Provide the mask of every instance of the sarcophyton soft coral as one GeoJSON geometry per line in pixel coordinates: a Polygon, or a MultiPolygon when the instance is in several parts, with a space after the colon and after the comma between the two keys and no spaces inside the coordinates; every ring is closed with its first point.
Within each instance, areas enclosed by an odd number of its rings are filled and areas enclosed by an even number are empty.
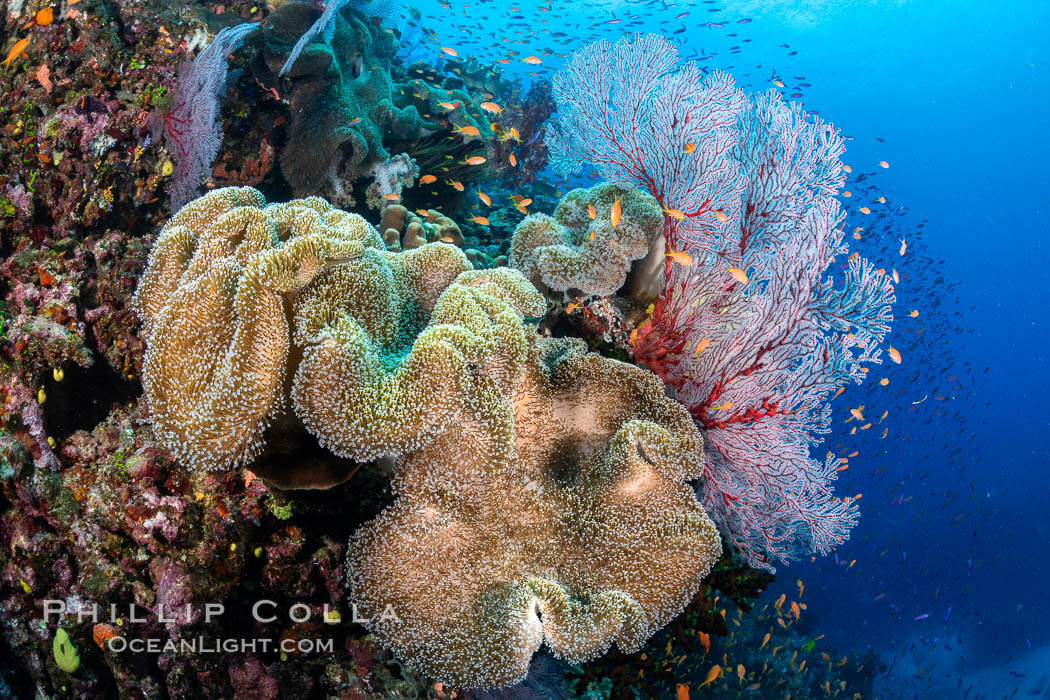
{"type": "Polygon", "coordinates": [[[636,281],[636,293],[648,289],[654,300],[662,285],[663,251],[663,219],[659,204],[651,195],[641,190],[600,183],[589,189],[575,189],[564,196],[552,215],[531,214],[516,227],[511,243],[509,264],[520,270],[538,286],[560,292],[573,291],[587,295],[610,295],[623,287],[634,262],[644,259],[655,249],[657,265],[644,266],[648,272],[636,281]],[[612,212],[617,202],[621,210],[614,226],[612,212]]]}
{"type": "Polygon", "coordinates": [[[251,461],[264,446],[266,429],[279,417],[284,427],[293,417],[285,411],[289,394],[305,427],[336,454],[362,461],[417,449],[466,410],[481,410],[490,387],[475,388],[474,375],[483,374],[486,381],[511,381],[524,357],[527,338],[521,316],[542,314],[542,298],[517,271],[474,272],[460,249],[439,242],[402,253],[387,252],[378,232],[361,217],[338,210],[317,197],[266,206],[261,194],[249,187],[216,190],[184,207],[162,231],[135,299],[148,341],[142,379],[159,439],[186,465],[197,468],[224,468],[251,461]]]}
{"type": "MultiPolygon", "coordinates": [[[[402,658],[441,681],[464,687],[508,685],[526,676],[532,654],[543,644],[573,663],[602,655],[614,640],[621,651],[633,651],[686,607],[721,552],[719,535],[686,481],[700,476],[703,466],[702,439],[685,409],[667,397],[655,375],[630,365],[588,353],[582,340],[532,337],[525,364],[511,391],[504,394],[506,375],[491,384],[500,393],[485,412],[474,414],[418,451],[398,460],[393,486],[399,500],[353,538],[348,558],[353,598],[371,618],[370,629],[402,658]]],[[[492,271],[478,271],[478,280],[492,271]]]]}

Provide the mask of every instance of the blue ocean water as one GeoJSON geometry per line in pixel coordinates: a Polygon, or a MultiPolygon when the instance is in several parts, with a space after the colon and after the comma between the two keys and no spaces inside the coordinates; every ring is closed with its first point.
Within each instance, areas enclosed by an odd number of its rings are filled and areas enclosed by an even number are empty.
{"type": "MultiPolygon", "coordinates": [[[[767,90],[775,76],[785,83],[784,92],[830,121],[849,138],[845,160],[855,171],[847,186],[875,210],[867,218],[851,206],[847,227],[865,226],[874,239],[853,247],[902,273],[891,343],[903,351],[902,366],[886,368],[891,398],[877,397],[870,385],[850,390],[836,402],[836,424],[827,444],[858,452],[837,484],[842,493],[861,493],[862,522],[835,555],[780,568],[770,597],[805,583],[807,610],[819,632],[841,647],[876,652],[885,664],[877,677],[876,697],[932,698],[1038,696],[1050,693],[1050,612],[1047,600],[1050,486],[1050,419],[1044,406],[1050,378],[1047,356],[1050,252],[1047,243],[1050,82],[1050,5],[1022,0],[996,6],[977,2],[919,1],[581,2],[519,3],[498,1],[466,4],[418,3],[443,44],[466,54],[495,59],[511,50],[565,54],[597,38],[619,39],[626,31],[665,34],[704,68],[730,71],[743,88],[767,90]],[[890,411],[868,434],[851,435],[848,408],[866,402],[868,418],[890,411]],[[903,237],[911,252],[897,254],[903,237]]],[[[551,55],[533,79],[547,79],[565,59],[551,55]]],[[[533,68],[513,61],[506,71],[527,81],[533,68]]]]}

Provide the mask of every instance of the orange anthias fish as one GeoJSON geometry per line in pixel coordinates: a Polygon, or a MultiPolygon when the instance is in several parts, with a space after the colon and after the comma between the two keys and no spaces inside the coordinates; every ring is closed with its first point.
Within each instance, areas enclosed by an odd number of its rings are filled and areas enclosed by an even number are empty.
{"type": "Polygon", "coordinates": [[[719,210],[715,210],[714,213],[716,219],[721,223],[725,223],[728,219],[727,215],[723,212],[719,210]]]}
{"type": "Polygon", "coordinates": [[[6,69],[10,64],[13,61],[24,52],[30,41],[30,37],[26,37],[18,41],[10,50],[1,65],[6,69]]]}
{"type": "Polygon", "coordinates": [[[892,361],[897,364],[901,364],[902,360],[901,356],[898,350],[892,346],[889,347],[888,353],[892,361]]]}
{"type": "Polygon", "coordinates": [[[692,154],[695,149],[695,142],[689,142],[685,144],[684,151],[685,154],[692,154]]]}
{"type": "Polygon", "coordinates": [[[484,101],[479,106],[486,111],[493,114],[498,114],[502,113],[503,109],[497,104],[493,102],[489,101],[484,101]]]}
{"type": "Polygon", "coordinates": [[[730,267],[729,271],[734,280],[742,284],[746,284],[748,281],[748,277],[746,273],[742,269],[734,267],[730,267]]]}
{"type": "Polygon", "coordinates": [[[703,683],[698,687],[703,687],[710,684],[716,679],[717,679],[721,672],[721,667],[716,664],[709,670],[707,674],[703,683]]]}
{"type": "Polygon", "coordinates": [[[538,65],[542,63],[542,61],[539,57],[533,56],[528,56],[521,60],[526,63],[532,65],[538,65]]]}
{"type": "Polygon", "coordinates": [[[447,184],[448,184],[458,191],[462,192],[464,191],[464,187],[462,183],[458,181],[448,181],[447,184]]]}
{"type": "Polygon", "coordinates": [[[707,348],[711,342],[709,338],[705,338],[698,342],[694,355],[697,356],[707,348]]]}
{"type": "Polygon", "coordinates": [[[446,47],[441,47],[441,51],[452,57],[458,57],[458,52],[452,48],[446,47]]]}
{"type": "Polygon", "coordinates": [[[597,213],[595,208],[593,204],[588,204],[587,209],[589,218],[593,220],[597,218],[597,213]]]}
{"type": "Polygon", "coordinates": [[[480,136],[480,130],[476,127],[468,125],[468,126],[457,127],[453,129],[453,133],[459,133],[463,134],[467,136],[480,136]]]}
{"type": "Polygon", "coordinates": [[[764,637],[762,642],[759,648],[762,649],[769,642],[771,635],[767,632],[764,637]]]}
{"type": "Polygon", "coordinates": [[[889,168],[889,165],[887,161],[883,160],[879,162],[879,165],[883,168],[889,168]]]}
{"type": "Polygon", "coordinates": [[[711,643],[709,635],[702,631],[698,631],[698,636],[703,647],[705,655],[709,652],[711,643]]]}
{"type": "Polygon", "coordinates": [[[479,189],[477,193],[478,198],[487,206],[491,206],[492,205],[490,197],[479,189]]]}
{"type": "Polygon", "coordinates": [[[481,216],[474,216],[466,220],[474,222],[481,225],[488,226],[491,224],[488,218],[481,216]]]}
{"type": "Polygon", "coordinates": [[[689,700],[690,695],[688,685],[683,683],[678,683],[676,687],[676,700],[689,700]]]}
{"type": "Polygon", "coordinates": [[[420,185],[429,184],[437,181],[437,177],[431,174],[428,174],[421,177],[419,181],[420,185]]]}
{"type": "Polygon", "coordinates": [[[400,195],[396,193],[390,193],[383,196],[383,199],[389,201],[395,201],[400,199],[400,195]]]}
{"type": "Polygon", "coordinates": [[[899,254],[900,256],[904,256],[905,254],[907,249],[907,245],[905,239],[901,238],[903,239],[900,239],[901,245],[899,250],[899,254]]]}
{"type": "Polygon", "coordinates": [[[480,165],[486,162],[487,158],[480,156],[475,156],[467,158],[463,162],[464,164],[471,165],[480,165]]]}
{"type": "Polygon", "coordinates": [[[685,214],[679,210],[675,209],[665,209],[661,210],[670,217],[675,219],[682,220],[686,218],[685,214]]]}
{"type": "Polygon", "coordinates": [[[672,247],[671,252],[664,254],[672,261],[685,266],[690,266],[694,263],[691,255],[683,250],[675,251],[672,247]]]}
{"type": "Polygon", "coordinates": [[[622,215],[621,198],[616,198],[611,208],[611,223],[614,228],[619,224],[622,215]]]}
{"type": "Polygon", "coordinates": [[[508,159],[510,164],[513,168],[517,166],[517,160],[514,154],[510,154],[508,159]]]}

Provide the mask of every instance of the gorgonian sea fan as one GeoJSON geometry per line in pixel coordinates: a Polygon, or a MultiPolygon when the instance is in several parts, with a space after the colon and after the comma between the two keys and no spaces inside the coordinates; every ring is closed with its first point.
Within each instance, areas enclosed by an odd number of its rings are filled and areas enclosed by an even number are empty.
{"type": "Polygon", "coordinates": [[[667,246],[691,254],[693,265],[668,264],[666,285],[650,316],[638,329],[633,346],[634,359],[656,371],[689,409],[705,436],[707,465],[699,488],[703,503],[731,545],[750,565],[772,570],[775,561],[789,561],[808,551],[826,553],[846,539],[859,514],[855,503],[830,491],[840,462],[831,454],[816,460],[809,453],[830,429],[830,398],[850,381],[862,381],[865,363],[880,363],[880,345],[889,328],[894,291],[885,273],[854,253],[835,271],[835,258],[848,252],[841,226],[844,216],[835,197],[844,182],[842,137],[829,125],[805,113],[797,104],[785,104],[776,91],[747,96],[725,72],[703,76],[693,62],[678,66],[675,47],[659,35],[635,35],[612,45],[603,40],[579,50],[552,82],[559,117],[547,130],[551,161],[561,172],[576,172],[586,162],[611,182],[645,188],[666,210],[664,231],[667,246]]]}

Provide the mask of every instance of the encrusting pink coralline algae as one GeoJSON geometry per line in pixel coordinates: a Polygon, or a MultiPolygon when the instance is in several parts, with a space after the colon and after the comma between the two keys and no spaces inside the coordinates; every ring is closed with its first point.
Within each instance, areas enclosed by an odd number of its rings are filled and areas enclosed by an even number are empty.
{"type": "Polygon", "coordinates": [[[659,374],[690,411],[705,436],[707,465],[699,487],[704,505],[734,549],[752,566],[773,570],[775,561],[789,561],[806,552],[826,553],[846,539],[859,514],[855,503],[830,491],[840,461],[830,453],[823,459],[812,458],[810,450],[830,428],[829,399],[850,381],[861,382],[865,363],[880,362],[880,344],[889,329],[894,291],[888,276],[855,253],[836,269],[830,268],[837,256],[847,254],[837,194],[844,181],[842,138],[830,125],[781,100],[776,91],[751,96],[736,88],[731,76],[718,71],[704,76],[693,62],[678,66],[675,46],[658,35],[636,35],[612,44],[603,40],[579,50],[552,82],[559,117],[548,129],[547,143],[553,165],[563,173],[577,172],[584,163],[593,165],[606,181],[647,189],[664,209],[664,237],[668,252],[665,287],[649,318],[637,330],[632,345],[633,358],[659,374]]]}

